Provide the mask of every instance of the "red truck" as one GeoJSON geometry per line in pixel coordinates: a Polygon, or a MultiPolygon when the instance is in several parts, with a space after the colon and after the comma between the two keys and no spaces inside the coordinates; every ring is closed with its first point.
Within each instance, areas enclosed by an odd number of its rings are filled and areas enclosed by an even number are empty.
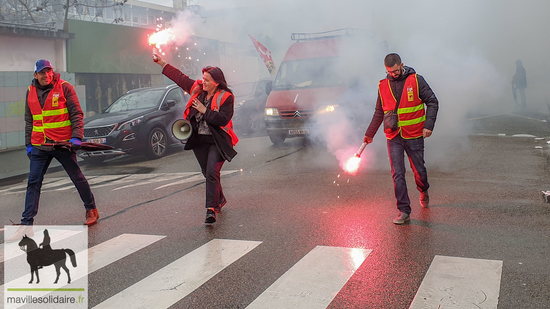
{"type": "Polygon", "coordinates": [[[315,128],[312,124],[315,118],[332,113],[340,108],[339,98],[349,89],[353,76],[353,67],[347,59],[348,49],[357,38],[355,29],[346,28],[322,33],[293,33],[290,38],[295,41],[289,48],[285,55],[277,73],[272,89],[268,89],[269,95],[266,104],[264,117],[266,129],[272,143],[278,145],[284,142],[286,138],[309,136],[315,128]]]}

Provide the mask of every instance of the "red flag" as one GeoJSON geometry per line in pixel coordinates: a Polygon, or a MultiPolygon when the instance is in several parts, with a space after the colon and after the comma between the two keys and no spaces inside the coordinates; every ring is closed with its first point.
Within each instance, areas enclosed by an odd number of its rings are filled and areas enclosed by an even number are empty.
{"type": "Polygon", "coordinates": [[[259,52],[260,56],[265,64],[271,75],[274,75],[276,72],[274,63],[272,59],[271,52],[270,50],[269,50],[263,45],[250,35],[249,35],[254,45],[258,52],[259,52]]]}

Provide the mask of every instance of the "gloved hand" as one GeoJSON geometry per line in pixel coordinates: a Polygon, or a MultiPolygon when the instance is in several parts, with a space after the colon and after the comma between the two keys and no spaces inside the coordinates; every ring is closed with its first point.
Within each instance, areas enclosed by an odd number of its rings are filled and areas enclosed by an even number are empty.
{"type": "Polygon", "coordinates": [[[77,138],[72,138],[71,137],[70,142],[72,145],[72,149],[76,151],[76,150],[80,149],[81,144],[81,140],[77,138]]]}
{"type": "Polygon", "coordinates": [[[31,152],[33,148],[33,146],[31,145],[27,145],[26,147],[26,151],[27,155],[29,158],[30,160],[31,156],[31,152]]]}
{"type": "Polygon", "coordinates": [[[372,143],[373,142],[373,138],[372,137],[364,136],[363,142],[367,143],[368,144],[372,143]]]}

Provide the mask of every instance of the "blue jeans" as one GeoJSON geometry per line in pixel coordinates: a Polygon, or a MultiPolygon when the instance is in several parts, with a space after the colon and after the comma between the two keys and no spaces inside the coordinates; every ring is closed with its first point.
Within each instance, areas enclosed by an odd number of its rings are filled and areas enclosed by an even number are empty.
{"type": "Polygon", "coordinates": [[[425,167],[424,154],[424,140],[422,137],[414,139],[404,139],[399,135],[393,139],[387,141],[388,150],[389,154],[395,194],[397,201],[397,207],[400,212],[410,214],[411,210],[405,177],[406,170],[405,165],[404,154],[406,153],[409,159],[410,165],[413,171],[417,188],[421,192],[427,191],[429,187],[427,176],[427,171],[425,167]]]}
{"type": "Polygon", "coordinates": [[[42,184],[44,176],[53,158],[57,159],[62,165],[74,184],[84,204],[86,210],[96,208],[94,197],[88,182],[82,173],[77,163],[76,154],[65,150],[61,150],[45,151],[33,148],[30,154],[30,170],[28,180],[25,203],[25,209],[22,215],[21,225],[32,225],[35,217],[38,212],[39,202],[42,184]]]}

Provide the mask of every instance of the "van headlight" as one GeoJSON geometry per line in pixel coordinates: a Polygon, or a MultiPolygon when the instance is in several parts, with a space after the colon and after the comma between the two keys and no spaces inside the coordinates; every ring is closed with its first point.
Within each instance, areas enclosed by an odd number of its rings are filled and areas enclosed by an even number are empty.
{"type": "Polygon", "coordinates": [[[118,126],[117,130],[121,130],[132,129],[130,128],[138,124],[142,121],[144,117],[142,116],[137,118],[136,118],[123,123],[118,126]]]}
{"type": "Polygon", "coordinates": [[[238,102],[234,104],[234,109],[238,109],[242,107],[245,103],[244,99],[243,101],[238,102]]]}
{"type": "Polygon", "coordinates": [[[320,106],[317,111],[318,114],[322,114],[334,112],[338,107],[338,105],[323,105],[325,106],[320,106]]]}
{"type": "Polygon", "coordinates": [[[279,112],[277,108],[265,108],[265,115],[268,116],[279,116],[279,112]]]}

